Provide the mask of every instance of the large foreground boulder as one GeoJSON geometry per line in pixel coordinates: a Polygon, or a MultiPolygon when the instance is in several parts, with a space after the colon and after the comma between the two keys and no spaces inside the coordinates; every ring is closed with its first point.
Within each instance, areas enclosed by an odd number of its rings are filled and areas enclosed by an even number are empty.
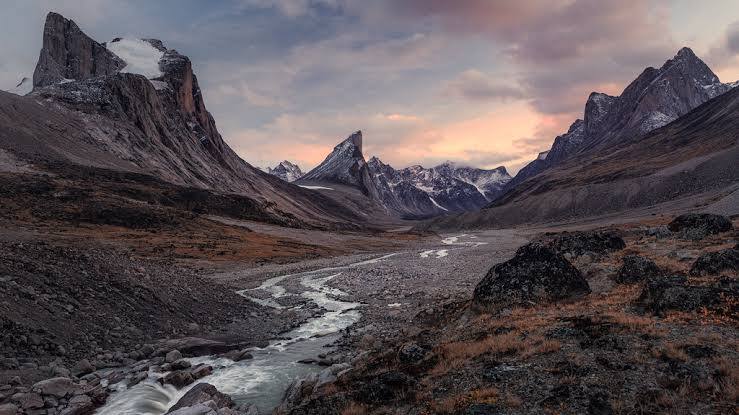
{"type": "Polygon", "coordinates": [[[709,235],[730,231],[733,227],[731,221],[726,217],[719,215],[703,213],[691,213],[678,216],[667,227],[673,232],[679,232],[681,236],[687,239],[701,239],[709,235]]]}
{"type": "Polygon", "coordinates": [[[690,274],[694,276],[717,275],[726,272],[735,276],[739,275],[739,249],[735,247],[715,252],[706,253],[697,258],[690,270],[690,274]]]}
{"type": "Polygon", "coordinates": [[[535,242],[519,248],[514,257],[510,260],[493,266],[488,273],[476,287],[473,296],[473,307],[482,311],[496,311],[515,306],[526,306],[537,303],[555,301],[579,296],[590,293],[590,287],[579,271],[561,254],[550,247],[541,243],[535,242]]]}
{"type": "Polygon", "coordinates": [[[566,254],[573,257],[577,257],[586,254],[604,255],[614,251],[620,250],[625,247],[625,243],[619,234],[613,231],[589,231],[587,232],[577,231],[575,232],[564,232],[556,235],[549,238],[547,244],[561,254],[566,254]]]}

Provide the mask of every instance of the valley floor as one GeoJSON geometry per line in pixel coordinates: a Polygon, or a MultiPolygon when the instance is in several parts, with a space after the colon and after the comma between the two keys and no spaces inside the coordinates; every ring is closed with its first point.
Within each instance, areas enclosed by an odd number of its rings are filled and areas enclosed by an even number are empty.
{"type": "MultiPolygon", "coordinates": [[[[276,406],[288,388],[283,413],[495,413],[465,411],[472,405],[494,405],[500,413],[579,412],[606,402],[617,414],[634,412],[617,406],[625,399],[656,399],[677,409],[696,408],[721,412],[735,396],[725,390],[736,382],[736,320],[682,314],[665,319],[633,310],[640,288],[614,284],[613,276],[624,253],[643,253],[674,272],[683,272],[700,253],[736,243],[736,233],[695,242],[649,236],[646,231],[666,224],[672,217],[650,215],[623,221],[614,228],[626,236],[627,250],[609,257],[572,260],[589,281],[593,294],[576,303],[516,310],[505,316],[473,315],[466,311],[474,288],[492,265],[510,259],[521,245],[553,230],[604,228],[613,218],[576,224],[442,234],[415,234],[403,229],[381,232],[333,232],[291,228],[215,216],[198,216],[180,225],[143,230],[110,225],[10,220],[0,239],[3,341],[0,382],[0,404],[40,379],[69,375],[80,359],[88,359],[106,377],[131,380],[142,363],[156,381],[159,357],[183,344],[166,340],[203,337],[216,345],[185,350],[193,364],[207,363],[216,370],[202,380],[214,383],[241,403],[253,400],[244,385],[265,393],[257,402],[263,412],[276,406]],[[695,371],[693,360],[704,370],[718,370],[712,384],[683,386],[682,374],[669,372],[677,364],[695,371]],[[410,343],[431,354],[420,367],[397,363],[398,351],[410,343]],[[594,350],[571,326],[583,331],[604,330],[613,343],[594,350]],[[219,355],[233,349],[250,351],[256,357],[234,366],[216,357],[210,360],[197,355],[219,355]],[[304,388],[296,394],[293,379],[318,374],[327,378],[322,388],[304,388]],[[653,398],[635,394],[634,388],[623,389],[626,381],[658,387],[653,398]],[[364,388],[402,389],[403,393],[365,399],[364,388]],[[516,343],[501,355],[482,350],[504,340],[516,343]],[[378,385],[376,379],[385,372],[400,376],[398,385],[378,385]],[[270,387],[252,383],[271,371],[290,375],[265,378],[270,387]],[[707,403],[691,405],[698,393],[713,393],[707,403]],[[663,376],[678,377],[676,387],[664,386],[663,376]],[[708,357],[693,358],[693,350],[705,350],[708,357]],[[349,362],[355,370],[333,374],[349,362]],[[592,395],[594,382],[605,395],[592,395]],[[150,343],[156,352],[142,352],[150,343]],[[647,378],[636,375],[648,367],[647,378]]],[[[168,394],[160,414],[183,393],[167,389],[168,394]]]]}

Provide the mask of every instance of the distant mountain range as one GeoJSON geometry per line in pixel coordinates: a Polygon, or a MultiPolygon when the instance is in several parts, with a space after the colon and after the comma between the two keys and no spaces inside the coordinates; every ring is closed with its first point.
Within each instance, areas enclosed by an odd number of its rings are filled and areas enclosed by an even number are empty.
{"type": "Polygon", "coordinates": [[[574,219],[633,209],[648,209],[661,203],[670,202],[671,206],[681,203],[686,206],[704,206],[726,198],[733,201],[720,202],[735,205],[739,187],[739,89],[736,83],[721,83],[716,75],[689,48],[683,48],[659,69],[647,68],[616,97],[595,92],[590,95],[585,106],[584,118],[574,121],[566,133],[557,137],[551,148],[521,170],[506,186],[504,193],[481,211],[435,220],[422,227],[454,229],[469,227],[505,226],[525,222],[545,222],[574,219]]]}
{"type": "MultiPolygon", "coordinates": [[[[644,206],[702,192],[730,187],[737,183],[738,94],[737,83],[724,83],[687,47],[659,68],[647,68],[616,97],[594,91],[586,101],[583,118],[577,120],[545,151],[511,178],[504,167],[480,169],[447,162],[431,168],[416,166],[396,169],[376,157],[366,160],[362,150],[362,134],[359,130],[337,145],[321,164],[304,175],[298,166],[286,160],[264,172],[243,161],[223,140],[205,104],[190,59],[155,39],[116,38],[104,44],[89,38],[73,21],[49,12],[44,28],[42,49],[32,78],[25,78],[9,93],[0,91],[0,169],[16,169],[28,165],[59,177],[77,177],[86,169],[104,169],[141,185],[164,182],[188,196],[188,208],[203,213],[205,202],[226,194],[238,196],[237,214],[292,226],[345,228],[379,223],[398,224],[398,218],[421,219],[444,215],[431,225],[461,227],[573,218],[644,206]]],[[[155,203],[171,204],[174,196],[167,194],[155,203]]],[[[143,190],[134,193],[153,203],[143,190]]],[[[129,190],[117,198],[132,198],[129,190]]]]}
{"type": "Polygon", "coordinates": [[[267,167],[265,171],[269,174],[276,176],[283,180],[288,182],[292,182],[302,177],[304,174],[298,165],[292,163],[286,160],[281,162],[274,168],[267,167]]]}
{"type": "Polygon", "coordinates": [[[504,167],[488,170],[462,166],[451,162],[447,162],[432,168],[426,168],[417,165],[397,170],[373,156],[367,163],[362,151],[362,132],[357,131],[345,140],[338,144],[322,163],[299,179],[297,183],[311,186],[338,184],[355,187],[370,199],[378,202],[390,213],[405,218],[419,218],[454,212],[461,212],[479,209],[495,199],[501,192],[505,184],[511,179],[504,167]]]}

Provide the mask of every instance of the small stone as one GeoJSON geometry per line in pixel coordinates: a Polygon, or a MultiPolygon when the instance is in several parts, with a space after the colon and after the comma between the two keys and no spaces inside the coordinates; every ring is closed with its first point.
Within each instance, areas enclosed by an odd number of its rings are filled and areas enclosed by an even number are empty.
{"type": "Polygon", "coordinates": [[[176,361],[182,359],[182,355],[179,351],[175,349],[167,353],[165,357],[165,361],[168,363],[171,363],[176,361]]]}
{"type": "Polygon", "coordinates": [[[90,362],[86,359],[81,359],[74,367],[73,372],[75,376],[85,375],[93,372],[95,369],[90,362]]]}
{"type": "Polygon", "coordinates": [[[169,366],[171,371],[172,370],[182,370],[191,367],[191,363],[187,360],[183,359],[180,359],[174,362],[172,362],[169,366]]]}

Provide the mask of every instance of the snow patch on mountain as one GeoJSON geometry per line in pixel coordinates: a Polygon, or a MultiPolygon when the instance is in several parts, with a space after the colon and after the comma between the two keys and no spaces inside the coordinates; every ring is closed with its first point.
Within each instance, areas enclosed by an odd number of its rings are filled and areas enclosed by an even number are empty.
{"type": "Polygon", "coordinates": [[[120,72],[144,75],[148,79],[154,79],[163,76],[159,66],[159,62],[164,55],[164,52],[157,49],[148,42],[141,39],[133,39],[123,38],[114,40],[106,44],[108,50],[109,50],[126,62],[126,65],[120,72]]]}
{"type": "Polygon", "coordinates": [[[266,171],[268,173],[278,177],[288,182],[292,182],[302,177],[304,174],[298,165],[292,163],[286,160],[285,160],[280,163],[274,168],[267,168],[266,171]]]}

